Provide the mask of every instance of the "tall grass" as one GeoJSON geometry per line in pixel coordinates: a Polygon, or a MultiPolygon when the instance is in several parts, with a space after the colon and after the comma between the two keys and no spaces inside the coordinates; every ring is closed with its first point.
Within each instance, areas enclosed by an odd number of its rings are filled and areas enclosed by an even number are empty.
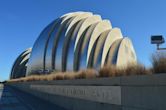
{"type": "Polygon", "coordinates": [[[108,77],[121,76],[136,75],[137,75],[151,74],[151,71],[147,70],[143,65],[139,64],[129,64],[127,67],[123,68],[121,67],[117,68],[116,66],[112,65],[108,65],[100,69],[99,73],[99,77],[108,77]]]}
{"type": "Polygon", "coordinates": [[[142,65],[129,65],[128,67],[124,68],[116,68],[116,67],[112,65],[108,65],[104,67],[99,70],[99,72],[97,72],[97,71],[93,69],[81,70],[77,72],[52,72],[51,74],[45,75],[33,75],[17,79],[13,79],[8,82],[19,82],[36,81],[46,81],[61,80],[65,80],[82,79],[91,79],[99,77],[110,77],[121,76],[136,75],[149,74],[150,72],[146,70],[146,68],[142,65]]]}
{"type": "Polygon", "coordinates": [[[61,80],[65,80],[80,79],[85,79],[96,78],[97,76],[97,71],[96,71],[92,69],[88,69],[86,70],[82,70],[78,72],[52,72],[51,74],[45,75],[33,75],[29,76],[16,79],[12,79],[7,82],[20,82],[35,81],[46,81],[61,80]]]}
{"type": "Polygon", "coordinates": [[[151,59],[152,63],[153,72],[156,73],[166,73],[166,52],[160,52],[153,54],[151,59]]]}
{"type": "Polygon", "coordinates": [[[76,74],[75,75],[75,79],[85,79],[96,78],[97,76],[97,71],[96,71],[93,69],[88,69],[86,70],[81,70],[76,74]]]}
{"type": "Polygon", "coordinates": [[[99,77],[109,77],[120,76],[124,73],[119,72],[122,70],[116,68],[114,65],[107,65],[105,66],[99,70],[99,77]]]}

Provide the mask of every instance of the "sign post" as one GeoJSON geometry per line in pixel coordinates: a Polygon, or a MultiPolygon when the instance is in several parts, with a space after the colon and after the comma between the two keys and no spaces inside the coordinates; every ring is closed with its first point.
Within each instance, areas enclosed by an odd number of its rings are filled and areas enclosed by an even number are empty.
{"type": "Polygon", "coordinates": [[[151,44],[156,44],[157,46],[157,50],[166,50],[166,48],[160,48],[160,45],[164,43],[165,43],[164,37],[161,35],[155,35],[151,36],[151,44]]]}

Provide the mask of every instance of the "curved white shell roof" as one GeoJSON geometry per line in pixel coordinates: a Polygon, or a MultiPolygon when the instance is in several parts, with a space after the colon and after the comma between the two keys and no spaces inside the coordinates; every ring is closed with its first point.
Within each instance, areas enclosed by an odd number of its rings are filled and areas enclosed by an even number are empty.
{"type": "Polygon", "coordinates": [[[27,65],[30,55],[32,49],[30,48],[29,48],[27,49],[19,55],[17,59],[15,61],[12,68],[10,76],[10,79],[13,79],[26,76],[26,68],[28,64],[27,65]]]}
{"type": "Polygon", "coordinates": [[[93,16],[86,19],[81,26],[77,34],[76,40],[75,43],[75,48],[76,48],[78,41],[79,40],[81,35],[82,35],[85,30],[86,29],[91,25],[95,23],[100,22],[102,20],[100,15],[93,15],[93,16]]]}
{"type": "Polygon", "coordinates": [[[88,62],[90,54],[92,50],[92,48],[95,42],[102,32],[106,31],[112,28],[111,24],[109,20],[102,20],[104,21],[100,21],[95,27],[91,35],[89,46],[88,51],[87,62],[88,62]]]}
{"type": "MultiPolygon", "coordinates": [[[[112,27],[110,20],[102,20],[101,15],[94,15],[90,12],[73,12],[63,15],[55,20],[47,26],[42,32],[36,41],[32,49],[31,55],[28,55],[22,59],[21,64],[29,59],[26,71],[27,75],[38,74],[38,71],[41,71],[45,72],[45,70],[54,71],[52,70],[59,71],[66,71],[70,70],[72,71],[76,71],[80,69],[93,68],[99,68],[107,64],[113,64],[119,66],[127,65],[129,63],[137,61],[136,55],[131,41],[129,38],[123,38],[123,36],[120,29],[112,27]],[[130,53],[126,53],[127,50],[130,53]],[[117,55],[117,57],[114,56],[117,55]]],[[[24,56],[29,52],[25,52],[22,56],[24,56]]]]}
{"type": "Polygon", "coordinates": [[[105,42],[103,51],[102,62],[101,66],[105,66],[104,65],[106,58],[108,52],[113,43],[118,39],[124,38],[123,37],[123,36],[120,29],[118,28],[115,28],[111,29],[107,37],[105,42]]]}
{"type": "Polygon", "coordinates": [[[126,67],[127,65],[125,64],[136,64],[137,60],[136,54],[131,41],[129,38],[125,37],[121,42],[118,52],[117,59],[117,64],[115,64],[119,67],[126,67]]]}

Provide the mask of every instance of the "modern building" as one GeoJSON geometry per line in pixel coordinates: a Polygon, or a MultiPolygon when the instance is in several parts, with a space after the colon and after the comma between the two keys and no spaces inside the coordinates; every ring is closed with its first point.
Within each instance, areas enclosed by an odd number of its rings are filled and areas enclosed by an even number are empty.
{"type": "Polygon", "coordinates": [[[131,40],[126,37],[124,39],[120,29],[116,27],[113,28],[109,20],[102,20],[101,15],[94,15],[90,12],[75,12],[73,13],[69,13],[62,16],[56,19],[47,26],[44,29],[40,34],[33,46],[30,57],[28,61],[28,67],[27,65],[26,75],[37,74],[47,71],[77,71],[82,69],[91,68],[99,69],[100,68],[107,64],[112,65],[112,64],[121,67],[125,66],[130,63],[136,63],[137,61],[136,54],[133,47],[131,40]]]}
{"type": "Polygon", "coordinates": [[[28,49],[21,53],[15,61],[12,67],[11,74],[10,75],[10,79],[13,79],[21,77],[25,77],[26,75],[27,64],[29,59],[30,55],[32,49],[30,48],[28,48],[28,49]]]}

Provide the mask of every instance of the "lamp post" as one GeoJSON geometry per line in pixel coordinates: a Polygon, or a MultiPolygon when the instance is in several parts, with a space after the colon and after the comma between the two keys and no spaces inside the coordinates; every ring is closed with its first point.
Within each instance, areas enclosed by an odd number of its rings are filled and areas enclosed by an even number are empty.
{"type": "Polygon", "coordinates": [[[160,48],[160,45],[164,43],[165,43],[164,37],[161,35],[155,35],[151,36],[151,44],[156,44],[157,48],[157,50],[166,50],[166,48],[160,48]]]}

